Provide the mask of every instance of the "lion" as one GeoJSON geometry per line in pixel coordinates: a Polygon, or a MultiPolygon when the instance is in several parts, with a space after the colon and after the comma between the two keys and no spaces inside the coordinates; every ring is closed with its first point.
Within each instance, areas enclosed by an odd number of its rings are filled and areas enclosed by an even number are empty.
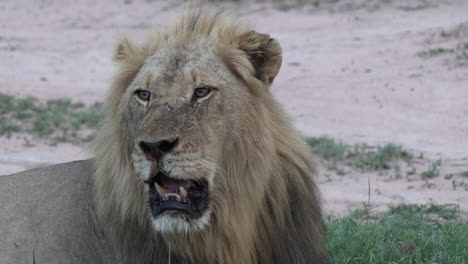
{"type": "MultiPolygon", "coordinates": [[[[52,219],[45,229],[54,238],[62,231],[49,250],[39,239],[40,246],[18,239],[29,246],[37,263],[55,263],[53,257],[67,259],[66,263],[238,263],[328,263],[319,193],[315,183],[316,167],[307,144],[295,130],[269,90],[280,69],[282,61],[282,51],[279,42],[268,35],[259,33],[221,11],[205,6],[200,8],[189,8],[174,26],[153,32],[145,43],[140,45],[124,37],[119,41],[114,56],[117,67],[106,104],[105,117],[93,143],[94,160],[64,165],[51,169],[26,173],[25,178],[53,173],[52,180],[60,186],[75,185],[69,195],[83,195],[72,202],[65,194],[57,195],[68,203],[57,207],[65,213],[74,212],[72,218],[61,216],[53,206],[42,206],[42,202],[34,203],[42,212],[29,214],[40,222],[38,216],[52,219]],[[86,172],[82,174],[70,171],[69,167],[86,172]]],[[[37,196],[53,198],[55,193],[41,194],[37,196]]],[[[2,225],[10,226],[2,213],[2,225]]],[[[35,232],[36,237],[51,238],[35,232]]]]}

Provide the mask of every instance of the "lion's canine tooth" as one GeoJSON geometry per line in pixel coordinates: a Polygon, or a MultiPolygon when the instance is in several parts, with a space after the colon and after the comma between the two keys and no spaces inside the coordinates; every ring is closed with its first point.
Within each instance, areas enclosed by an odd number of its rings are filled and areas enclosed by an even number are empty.
{"type": "Polygon", "coordinates": [[[182,200],[186,200],[187,196],[187,192],[183,186],[180,186],[179,191],[180,196],[182,200]]]}
{"type": "Polygon", "coordinates": [[[181,202],[179,201],[181,201],[181,197],[177,194],[175,196],[177,201],[181,202]]]}
{"type": "Polygon", "coordinates": [[[166,190],[157,183],[155,181],[154,185],[157,191],[160,195],[161,196],[165,196],[166,194],[166,190]]]}

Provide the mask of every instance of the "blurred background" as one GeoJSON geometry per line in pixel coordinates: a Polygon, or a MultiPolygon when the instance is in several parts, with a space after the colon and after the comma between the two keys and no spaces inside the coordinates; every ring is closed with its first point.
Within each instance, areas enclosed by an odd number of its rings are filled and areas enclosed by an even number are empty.
{"type": "MultiPolygon", "coordinates": [[[[468,0],[314,0],[228,1],[211,2],[250,23],[257,31],[270,34],[280,42],[283,48],[283,66],[271,90],[277,100],[281,103],[316,155],[320,166],[319,182],[326,214],[334,217],[351,216],[328,222],[332,252],[338,263],[366,263],[362,260],[378,253],[354,248],[348,242],[351,234],[360,235],[355,241],[375,240],[372,245],[388,244],[388,236],[382,235],[382,241],[374,233],[366,235],[366,224],[397,215],[424,214],[427,220],[412,220],[411,229],[419,228],[420,241],[430,240],[444,248],[452,242],[455,251],[442,256],[439,262],[434,254],[442,248],[427,250],[410,231],[379,253],[397,252],[393,260],[416,260],[420,263],[468,263],[468,242],[461,237],[468,232],[468,67],[468,0]],[[434,221],[450,223],[434,241],[434,221]],[[449,242],[444,230],[454,231],[449,242]],[[460,226],[452,225],[453,220],[466,224],[460,226]],[[353,253],[355,262],[345,262],[353,253]],[[428,258],[411,257],[421,253],[428,258]],[[349,227],[344,219],[353,219],[349,227]],[[391,212],[384,216],[375,213],[391,212]],[[340,237],[340,232],[350,233],[340,237]],[[345,252],[341,260],[339,252],[345,252]]],[[[119,34],[126,34],[139,42],[153,26],[165,27],[173,22],[181,12],[186,1],[128,0],[42,0],[0,0],[0,176],[42,166],[91,157],[87,147],[102,116],[102,103],[105,99],[114,67],[111,58],[119,34]]],[[[383,229],[382,234],[396,234],[403,229],[383,229]]],[[[395,223],[400,226],[410,220],[398,218],[395,223]]]]}
{"type": "MultiPolygon", "coordinates": [[[[399,203],[424,205],[429,203],[448,204],[466,216],[468,206],[468,0],[349,0],[229,1],[211,2],[249,22],[257,31],[270,34],[280,42],[283,48],[283,66],[271,90],[309,143],[320,164],[319,180],[327,214],[341,215],[364,205],[378,210],[399,203]]],[[[104,0],[100,1],[82,0],[0,0],[0,174],[4,175],[42,166],[90,157],[87,146],[101,117],[102,105],[108,89],[113,68],[111,57],[119,34],[126,34],[138,41],[154,26],[165,27],[174,21],[183,8],[185,1],[104,0]]]]}

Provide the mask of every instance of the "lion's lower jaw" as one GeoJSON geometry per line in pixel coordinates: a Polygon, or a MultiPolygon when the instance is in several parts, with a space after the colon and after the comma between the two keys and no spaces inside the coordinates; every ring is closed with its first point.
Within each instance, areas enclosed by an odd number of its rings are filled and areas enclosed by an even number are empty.
{"type": "Polygon", "coordinates": [[[164,214],[155,218],[151,218],[151,224],[155,231],[162,233],[180,233],[199,232],[203,232],[209,225],[211,213],[211,209],[207,209],[202,216],[196,219],[187,220],[180,217],[175,217],[168,214],[164,214]]]}

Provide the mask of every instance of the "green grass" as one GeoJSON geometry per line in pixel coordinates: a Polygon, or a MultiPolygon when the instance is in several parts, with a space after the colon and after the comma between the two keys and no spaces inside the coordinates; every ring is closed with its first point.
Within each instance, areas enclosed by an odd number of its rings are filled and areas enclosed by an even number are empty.
{"type": "Polygon", "coordinates": [[[433,178],[439,176],[440,173],[439,168],[441,164],[441,160],[439,160],[437,161],[432,163],[429,169],[421,173],[421,177],[424,179],[428,179],[433,178]]]}
{"type": "Polygon", "coordinates": [[[33,97],[19,98],[6,94],[0,93],[0,136],[10,136],[14,133],[22,132],[30,134],[39,138],[48,139],[52,142],[72,142],[74,143],[91,140],[92,135],[85,130],[94,130],[98,122],[102,117],[102,103],[96,103],[90,106],[86,106],[82,103],[78,102],[74,102],[69,99],[56,99],[43,102],[33,97]]]}
{"type": "Polygon", "coordinates": [[[412,153],[402,148],[402,146],[391,143],[389,143],[382,146],[378,145],[375,149],[370,148],[365,144],[356,144],[354,147],[354,151],[352,154],[354,161],[354,166],[358,168],[365,169],[391,169],[391,162],[397,160],[403,160],[410,161],[413,157],[412,153]]]}
{"type": "Polygon", "coordinates": [[[460,173],[462,177],[468,177],[468,171],[464,171],[460,173]]]}
{"type": "Polygon", "coordinates": [[[344,159],[347,147],[341,142],[335,141],[334,139],[327,137],[323,137],[315,138],[311,137],[306,139],[306,141],[311,147],[316,155],[322,158],[327,159],[337,159],[339,160],[344,159]]]}
{"type": "Polygon", "coordinates": [[[434,57],[446,54],[454,54],[455,57],[458,62],[465,62],[468,58],[468,43],[459,43],[452,48],[438,47],[429,49],[425,51],[420,52],[419,55],[422,57],[434,57]]]}
{"type": "Polygon", "coordinates": [[[406,150],[401,146],[393,143],[388,143],[382,146],[378,145],[375,147],[364,144],[357,144],[353,146],[349,146],[341,142],[328,137],[310,137],[305,139],[312,149],[313,153],[323,159],[328,165],[333,164],[329,168],[337,167],[340,164],[349,166],[365,170],[384,170],[393,169],[398,170],[400,167],[394,164],[395,161],[402,160],[409,162],[413,159],[413,155],[410,151],[406,150]]]}
{"type": "Polygon", "coordinates": [[[455,49],[453,48],[445,48],[439,47],[437,48],[432,48],[426,51],[421,52],[420,54],[421,56],[425,56],[429,57],[441,55],[441,54],[454,53],[455,51],[455,49]]]}
{"type": "Polygon", "coordinates": [[[328,237],[328,246],[335,264],[353,263],[357,264],[398,263],[406,264],[419,263],[456,264],[468,263],[468,222],[453,222],[458,218],[457,209],[436,205],[415,206],[407,205],[398,205],[390,208],[388,212],[379,214],[371,221],[361,212],[352,214],[352,216],[341,218],[330,217],[327,221],[328,237]]]}
{"type": "Polygon", "coordinates": [[[458,207],[449,205],[439,205],[435,204],[419,205],[415,205],[402,204],[395,206],[390,206],[389,214],[394,214],[406,216],[412,216],[410,215],[420,214],[428,216],[433,216],[435,215],[445,220],[456,220],[458,217],[458,211],[459,211],[458,207]]]}

